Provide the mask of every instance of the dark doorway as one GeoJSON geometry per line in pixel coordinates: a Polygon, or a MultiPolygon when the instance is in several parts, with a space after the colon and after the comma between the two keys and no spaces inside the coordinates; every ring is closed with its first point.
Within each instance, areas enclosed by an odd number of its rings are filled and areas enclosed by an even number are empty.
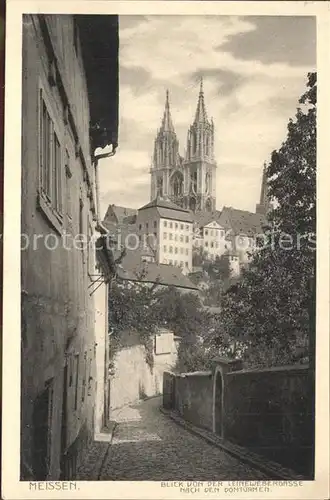
{"type": "Polygon", "coordinates": [[[217,372],[216,374],[215,385],[215,431],[217,435],[222,436],[222,426],[223,410],[222,406],[223,392],[223,381],[222,377],[221,372],[217,372]]]}
{"type": "Polygon", "coordinates": [[[51,428],[53,404],[53,381],[52,379],[46,383],[46,387],[41,394],[38,395],[34,403],[33,416],[33,449],[32,458],[34,478],[39,481],[47,479],[50,467],[51,449],[51,428]]]}

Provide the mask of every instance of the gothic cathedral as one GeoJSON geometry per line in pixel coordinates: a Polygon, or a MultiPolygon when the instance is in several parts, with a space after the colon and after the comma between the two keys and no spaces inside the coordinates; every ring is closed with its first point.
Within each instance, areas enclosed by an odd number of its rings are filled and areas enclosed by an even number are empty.
{"type": "Polygon", "coordinates": [[[201,80],[199,96],[194,120],[188,131],[186,152],[183,158],[179,153],[179,144],[171,118],[168,90],[166,95],[165,109],[160,129],[158,130],[154,145],[151,170],[151,201],[158,196],[169,200],[182,207],[194,211],[206,211],[211,212],[216,210],[216,170],[217,166],[214,157],[214,127],[213,120],[209,121],[207,115],[204,100],[203,81],[201,80]]]}

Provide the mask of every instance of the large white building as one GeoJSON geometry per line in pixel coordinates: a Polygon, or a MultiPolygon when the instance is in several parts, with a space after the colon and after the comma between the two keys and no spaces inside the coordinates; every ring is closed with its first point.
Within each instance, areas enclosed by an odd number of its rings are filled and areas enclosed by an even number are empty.
{"type": "Polygon", "coordinates": [[[161,264],[166,264],[180,267],[185,274],[192,270],[192,263],[193,217],[189,210],[182,208],[167,200],[157,197],[156,199],[139,209],[137,214],[136,225],[138,237],[142,245],[153,249],[156,261],[161,264]]]}

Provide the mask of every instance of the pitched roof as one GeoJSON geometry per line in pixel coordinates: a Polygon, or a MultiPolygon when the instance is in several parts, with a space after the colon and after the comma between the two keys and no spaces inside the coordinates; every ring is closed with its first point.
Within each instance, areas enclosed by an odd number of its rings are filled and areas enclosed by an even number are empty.
{"type": "Polygon", "coordinates": [[[156,207],[160,207],[165,208],[182,211],[185,212],[189,212],[189,210],[184,209],[167,199],[165,199],[159,196],[156,197],[156,198],[140,208],[139,207],[139,211],[142,210],[149,208],[156,207]]]}
{"type": "Polygon", "coordinates": [[[162,218],[177,220],[187,222],[193,222],[193,217],[190,211],[179,206],[175,204],[170,200],[166,200],[158,196],[150,202],[139,209],[139,211],[151,208],[156,208],[159,215],[162,218]]]}
{"type": "Polygon", "coordinates": [[[111,212],[116,216],[118,223],[124,222],[125,218],[134,216],[137,212],[137,210],[132,208],[120,206],[114,204],[110,204],[108,208],[107,212],[104,219],[106,221],[109,212],[111,212]]]}
{"type": "Polygon", "coordinates": [[[219,218],[219,224],[223,225],[227,229],[231,229],[235,235],[240,235],[253,236],[259,233],[261,234],[263,231],[263,226],[266,221],[265,216],[262,214],[241,210],[236,209],[231,207],[224,207],[219,218]]]}
{"type": "Polygon", "coordinates": [[[215,221],[219,223],[219,220],[221,212],[216,210],[212,212],[203,211],[197,212],[193,215],[193,216],[195,223],[201,228],[213,221],[215,221]]]}
{"type": "MultiPolygon", "coordinates": [[[[194,290],[198,290],[197,286],[193,284],[189,278],[183,274],[179,268],[174,266],[163,264],[159,264],[152,262],[143,262],[141,259],[145,252],[138,250],[137,251],[127,250],[126,254],[122,260],[121,264],[117,266],[117,277],[123,280],[134,281],[148,283],[159,283],[160,285],[169,286],[194,290]]],[[[115,258],[117,258],[120,254],[115,252],[115,258]]]]}

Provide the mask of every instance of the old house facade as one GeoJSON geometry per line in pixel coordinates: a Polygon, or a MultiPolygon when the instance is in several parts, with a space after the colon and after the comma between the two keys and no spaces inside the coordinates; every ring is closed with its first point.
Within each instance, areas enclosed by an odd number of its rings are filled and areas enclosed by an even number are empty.
{"type": "Polygon", "coordinates": [[[21,224],[22,240],[21,275],[22,297],[21,390],[21,478],[44,480],[72,478],[94,433],[96,386],[96,353],[93,284],[94,276],[105,272],[96,266],[93,242],[94,234],[98,227],[96,164],[94,154],[97,147],[116,146],[117,108],[118,103],[117,78],[118,21],[116,16],[25,15],[23,22],[22,140],[22,207],[21,224]]]}
{"type": "Polygon", "coordinates": [[[146,246],[149,246],[155,250],[155,256],[158,263],[167,264],[181,268],[184,273],[190,272],[192,268],[192,239],[193,219],[191,214],[188,210],[174,204],[158,196],[156,199],[139,209],[138,211],[136,223],[140,243],[146,246]]]}

